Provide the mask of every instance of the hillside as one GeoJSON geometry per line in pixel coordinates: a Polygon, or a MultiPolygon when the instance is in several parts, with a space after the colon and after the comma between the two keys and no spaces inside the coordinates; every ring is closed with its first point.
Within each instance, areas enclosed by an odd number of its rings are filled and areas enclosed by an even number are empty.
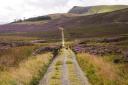
{"type": "Polygon", "coordinates": [[[58,39],[60,38],[59,34],[60,35],[58,28],[60,26],[64,27],[65,29],[65,33],[67,38],[68,36],[68,39],[80,38],[91,37],[97,37],[102,36],[100,37],[107,36],[111,36],[123,34],[128,34],[128,28],[127,30],[128,22],[128,16],[127,18],[128,12],[128,8],[112,12],[106,13],[102,13],[93,15],[83,16],[79,16],[65,17],[54,19],[51,20],[46,23],[34,24],[25,24],[27,23],[19,24],[15,23],[11,24],[1,25],[0,27],[0,31],[1,35],[14,35],[25,36],[29,36],[40,37],[44,39],[58,39]]]}
{"type": "Polygon", "coordinates": [[[57,14],[52,14],[46,15],[35,17],[29,18],[22,20],[17,20],[11,23],[20,24],[40,24],[49,22],[49,21],[61,18],[69,17],[82,16],[78,14],[66,13],[55,13],[57,14]]]}
{"type": "Polygon", "coordinates": [[[71,10],[70,9],[68,13],[59,13],[46,15],[35,17],[29,18],[22,20],[20,19],[13,22],[11,23],[19,23],[17,24],[21,23],[20,24],[26,23],[31,24],[36,24],[45,23],[51,20],[56,19],[68,17],[73,17],[77,16],[90,15],[99,13],[110,12],[123,9],[128,8],[128,6],[126,5],[101,5],[99,6],[94,6],[84,7],[74,6],[71,10]]]}
{"type": "Polygon", "coordinates": [[[128,9],[122,9],[124,10],[114,11],[114,12],[98,14],[86,16],[81,16],[68,18],[64,18],[56,20],[54,20],[44,25],[44,28],[50,28],[54,29],[54,32],[56,28],[60,26],[64,27],[66,31],[67,37],[72,38],[83,38],[87,37],[102,36],[110,36],[114,35],[127,34],[128,32],[127,25],[128,27],[128,19],[127,17],[128,13],[128,9]]]}
{"type": "Polygon", "coordinates": [[[123,8],[128,8],[128,6],[126,5],[103,5],[99,6],[93,6],[83,7],[75,6],[68,12],[70,13],[79,14],[83,14],[87,15],[94,14],[107,12],[111,12],[116,10],[125,9],[123,8]]]}

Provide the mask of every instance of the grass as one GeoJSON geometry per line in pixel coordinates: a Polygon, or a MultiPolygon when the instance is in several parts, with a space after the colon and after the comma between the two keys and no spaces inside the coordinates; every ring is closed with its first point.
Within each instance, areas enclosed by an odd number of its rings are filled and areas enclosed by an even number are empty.
{"type": "Polygon", "coordinates": [[[127,8],[127,6],[117,5],[118,6],[112,5],[107,5],[109,6],[105,5],[103,6],[96,6],[92,7],[87,13],[84,13],[88,15],[93,14],[102,13],[106,12],[110,12],[122,9],[127,8]]]}
{"type": "Polygon", "coordinates": [[[61,73],[62,69],[61,71],[62,67],[62,62],[61,61],[57,61],[55,65],[55,68],[52,76],[50,81],[50,85],[61,85],[61,81],[62,71],[61,73]]]}
{"type": "Polygon", "coordinates": [[[56,66],[62,65],[62,61],[57,61],[56,64],[56,66]]]}
{"type": "MultiPolygon", "coordinates": [[[[120,83],[118,85],[120,84],[125,85],[127,85],[128,83],[128,73],[127,75],[128,71],[128,67],[127,69],[128,63],[120,62],[121,63],[116,64],[118,63],[113,63],[116,68],[117,68],[120,81],[119,79],[118,83],[120,83]]],[[[120,55],[109,55],[109,58],[108,56],[104,56],[103,59],[107,61],[108,63],[112,63],[115,59],[123,57],[120,55]]]]}
{"type": "Polygon", "coordinates": [[[72,61],[67,61],[66,64],[72,64],[72,61]]]}
{"type": "Polygon", "coordinates": [[[19,36],[13,36],[15,35],[8,36],[4,35],[6,36],[0,36],[0,40],[3,41],[27,41],[36,40],[39,39],[35,37],[31,37],[19,36]]]}
{"type": "MultiPolygon", "coordinates": [[[[101,56],[96,56],[84,53],[78,53],[77,59],[79,63],[80,66],[87,76],[92,84],[93,85],[128,85],[128,67],[127,69],[128,63],[126,62],[124,62],[123,56],[122,54],[118,54],[114,53],[101,56]],[[121,62],[117,63],[115,62],[115,60],[119,60],[121,62]]],[[[122,51],[127,50],[128,46],[128,40],[122,40],[117,42],[113,42],[107,43],[96,42],[93,40],[89,41],[91,42],[86,42],[87,45],[102,46],[108,46],[106,47],[116,46],[116,47],[121,49],[122,51]]],[[[126,34],[125,36],[127,36],[126,34]]]]}
{"type": "Polygon", "coordinates": [[[61,78],[62,74],[61,71],[61,67],[58,67],[58,70],[55,70],[53,75],[50,81],[50,85],[61,85],[61,78]]]}
{"type": "Polygon", "coordinates": [[[16,66],[22,61],[28,58],[28,56],[29,58],[35,48],[37,47],[35,46],[22,46],[20,47],[16,47],[8,49],[2,50],[0,52],[0,71],[2,71],[6,70],[10,67],[15,67],[16,66]]]}
{"type": "Polygon", "coordinates": [[[51,58],[51,53],[47,53],[45,54],[39,55],[31,57],[28,57],[30,58],[26,60],[21,63],[20,63],[19,67],[8,70],[10,71],[5,71],[0,73],[1,77],[0,75],[0,84],[3,85],[37,85],[38,81],[42,76],[45,72],[48,64],[49,64],[50,61],[52,57],[51,58]]]}
{"type": "Polygon", "coordinates": [[[69,77],[70,83],[72,85],[81,85],[81,83],[78,76],[77,75],[75,71],[74,65],[71,63],[66,65],[69,67],[68,68],[69,77]]]}
{"type": "Polygon", "coordinates": [[[97,57],[89,54],[81,53],[83,54],[78,54],[78,55],[77,59],[79,64],[82,69],[86,74],[89,79],[90,83],[92,83],[92,85],[119,85],[122,83],[119,83],[119,81],[120,77],[119,77],[117,68],[112,64],[114,63],[109,63],[100,57],[97,57]]]}

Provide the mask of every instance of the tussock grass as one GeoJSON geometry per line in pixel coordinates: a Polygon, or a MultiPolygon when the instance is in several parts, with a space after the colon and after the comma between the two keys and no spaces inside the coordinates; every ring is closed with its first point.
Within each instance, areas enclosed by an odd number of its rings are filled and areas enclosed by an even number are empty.
{"type": "Polygon", "coordinates": [[[28,58],[28,56],[29,58],[36,46],[20,46],[22,47],[18,47],[2,50],[0,50],[0,71],[2,71],[6,70],[10,67],[14,67],[18,65],[20,62],[28,58]]]}
{"type": "Polygon", "coordinates": [[[93,85],[120,85],[118,81],[119,81],[119,77],[118,72],[116,69],[118,68],[114,67],[115,66],[111,63],[109,63],[100,57],[97,57],[89,54],[81,53],[80,55],[79,53],[77,59],[79,64],[82,69],[86,74],[92,84],[93,85]]]}
{"type": "Polygon", "coordinates": [[[38,82],[41,77],[45,72],[51,59],[52,58],[50,53],[45,54],[39,55],[32,57],[28,58],[28,60],[26,60],[21,63],[20,63],[19,67],[14,69],[14,67],[12,70],[6,71],[0,73],[1,77],[0,75],[0,85],[37,85],[38,82]]]}

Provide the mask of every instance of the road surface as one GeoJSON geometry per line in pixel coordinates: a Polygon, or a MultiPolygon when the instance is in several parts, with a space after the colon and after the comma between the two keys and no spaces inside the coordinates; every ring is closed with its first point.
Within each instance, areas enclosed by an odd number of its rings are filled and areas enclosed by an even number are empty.
{"type": "Polygon", "coordinates": [[[40,82],[39,85],[90,85],[90,83],[89,83],[87,78],[79,66],[77,62],[75,54],[69,49],[68,50],[66,49],[62,49],[59,55],[59,56],[56,57],[49,67],[46,73],[40,82]]]}

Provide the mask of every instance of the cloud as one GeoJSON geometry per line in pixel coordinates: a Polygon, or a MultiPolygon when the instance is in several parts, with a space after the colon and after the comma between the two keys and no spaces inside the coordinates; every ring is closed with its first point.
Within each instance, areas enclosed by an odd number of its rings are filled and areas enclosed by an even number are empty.
{"type": "Polygon", "coordinates": [[[85,1],[85,5],[90,5],[88,6],[93,5],[113,5],[119,4],[123,5],[121,4],[128,5],[128,0],[83,0],[85,1]]]}
{"type": "Polygon", "coordinates": [[[68,0],[29,0],[27,1],[28,5],[36,6],[45,8],[49,8],[54,7],[52,8],[60,6],[65,6],[67,4],[68,0]]]}
{"type": "Polygon", "coordinates": [[[15,19],[19,19],[24,17],[29,18],[27,17],[31,17],[43,15],[55,13],[65,13],[74,6],[85,6],[96,5],[113,4],[124,4],[128,5],[128,0],[0,0],[0,23],[5,23],[13,21],[15,19]]]}

